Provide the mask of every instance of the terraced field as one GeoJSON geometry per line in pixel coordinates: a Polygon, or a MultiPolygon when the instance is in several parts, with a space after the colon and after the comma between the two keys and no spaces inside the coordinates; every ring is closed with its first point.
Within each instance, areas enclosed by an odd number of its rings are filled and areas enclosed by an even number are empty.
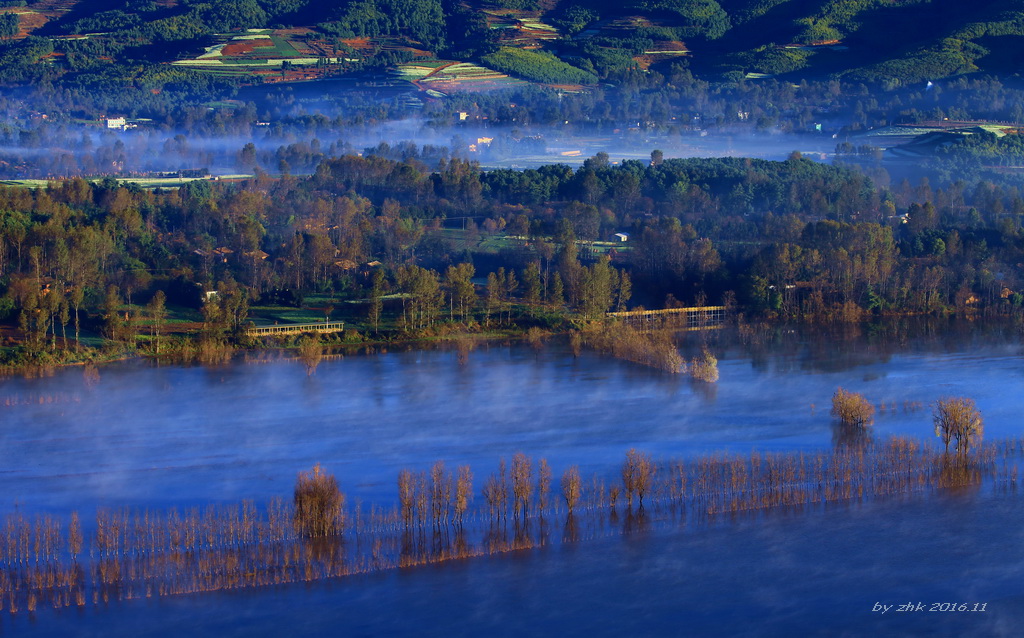
{"type": "Polygon", "coordinates": [[[483,12],[490,28],[498,32],[498,39],[505,45],[527,48],[541,48],[545,42],[558,39],[560,34],[557,28],[535,17],[531,17],[526,12],[506,10],[492,10],[483,12]]]}
{"type": "Polygon", "coordinates": [[[397,66],[390,73],[398,79],[413,82],[420,80],[428,76],[442,68],[453,64],[453,61],[435,60],[422,60],[397,66]]]}
{"type": "Polygon", "coordinates": [[[206,48],[204,53],[194,58],[175,61],[172,64],[210,71],[234,73],[249,73],[272,69],[280,69],[286,63],[291,66],[314,66],[325,59],[330,62],[342,62],[341,58],[310,54],[315,53],[310,47],[294,43],[285,35],[273,30],[265,29],[252,29],[246,34],[233,37],[223,42],[206,48]]]}
{"type": "Polygon", "coordinates": [[[455,92],[475,92],[501,89],[525,84],[527,83],[486,67],[470,63],[436,60],[438,61],[420,61],[399,65],[392,73],[397,78],[411,82],[422,90],[439,94],[449,94],[455,92]]]}

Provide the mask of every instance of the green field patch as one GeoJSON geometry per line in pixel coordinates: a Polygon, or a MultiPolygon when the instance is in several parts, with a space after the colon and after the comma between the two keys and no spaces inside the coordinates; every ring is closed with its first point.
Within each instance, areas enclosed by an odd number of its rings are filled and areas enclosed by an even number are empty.
{"type": "Polygon", "coordinates": [[[504,250],[522,247],[527,243],[524,239],[503,234],[485,235],[480,241],[478,247],[478,252],[494,253],[498,253],[504,250]]]}
{"type": "Polygon", "coordinates": [[[208,178],[122,178],[117,181],[123,183],[133,183],[145,188],[175,188],[183,186],[185,183],[208,178]]]}
{"type": "Polygon", "coordinates": [[[456,61],[448,60],[418,60],[414,63],[410,63],[416,66],[420,66],[427,67],[435,69],[443,67],[451,64],[456,61]]]}
{"type": "Polygon", "coordinates": [[[212,59],[219,58],[222,54],[222,49],[226,46],[224,43],[205,48],[205,53],[200,55],[195,58],[199,60],[206,59],[212,59]]]}
{"type": "Polygon", "coordinates": [[[324,321],[324,315],[319,309],[299,308],[293,308],[281,309],[274,312],[265,312],[259,307],[255,307],[250,310],[250,315],[257,325],[273,325],[275,321],[280,324],[295,323],[304,324],[315,323],[324,321]],[[264,322],[256,321],[257,316],[264,319],[264,322]]]}
{"type": "Polygon", "coordinates": [[[277,55],[284,57],[298,57],[302,54],[293,46],[291,42],[286,39],[279,36],[273,36],[269,39],[275,44],[273,48],[277,55]]]}
{"type": "Polygon", "coordinates": [[[23,180],[6,180],[0,181],[0,184],[6,186],[21,187],[38,188],[47,186],[49,182],[48,180],[36,179],[25,179],[23,180]]]}
{"type": "Polygon", "coordinates": [[[485,56],[483,61],[487,66],[508,74],[532,81],[554,84],[595,84],[598,80],[596,75],[570,65],[550,53],[522,50],[503,46],[498,52],[485,56]]]}
{"type": "Polygon", "coordinates": [[[391,74],[396,78],[410,82],[424,78],[434,72],[437,67],[431,67],[418,64],[411,64],[406,64],[400,65],[391,70],[391,74]]]}
{"type": "Polygon", "coordinates": [[[208,59],[198,59],[178,60],[171,63],[172,65],[195,67],[212,66],[218,66],[224,64],[226,60],[219,58],[210,58],[208,59]]]}
{"type": "Polygon", "coordinates": [[[436,233],[450,243],[455,251],[462,252],[468,250],[473,251],[480,245],[480,238],[479,233],[473,235],[462,229],[442,229],[436,233]]]}
{"type": "Polygon", "coordinates": [[[537,19],[531,18],[525,18],[520,20],[520,22],[525,28],[542,31],[548,31],[554,34],[558,34],[558,29],[537,19]]]}
{"type": "Polygon", "coordinates": [[[224,58],[220,63],[224,65],[243,66],[265,66],[272,62],[268,59],[232,58],[224,58]]]}

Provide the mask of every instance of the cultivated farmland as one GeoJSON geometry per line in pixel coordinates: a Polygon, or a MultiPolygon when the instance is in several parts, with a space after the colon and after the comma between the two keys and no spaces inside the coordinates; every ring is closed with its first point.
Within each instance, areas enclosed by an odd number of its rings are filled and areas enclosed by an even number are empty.
{"type": "Polygon", "coordinates": [[[411,82],[421,89],[446,94],[454,92],[486,91],[526,84],[521,80],[512,78],[507,75],[476,64],[446,61],[418,61],[411,63],[400,65],[395,69],[394,74],[397,78],[411,82]]]}

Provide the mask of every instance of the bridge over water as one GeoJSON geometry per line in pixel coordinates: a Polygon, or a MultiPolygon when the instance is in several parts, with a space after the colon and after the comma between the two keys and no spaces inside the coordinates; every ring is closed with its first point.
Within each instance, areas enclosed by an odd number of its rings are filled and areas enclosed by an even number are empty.
{"type": "Polygon", "coordinates": [[[277,335],[288,335],[308,333],[320,333],[324,334],[342,332],[344,331],[344,322],[321,322],[309,324],[285,324],[265,326],[258,326],[252,327],[246,330],[247,336],[263,337],[277,335]]]}
{"type": "Polygon", "coordinates": [[[726,317],[726,306],[701,306],[699,307],[688,307],[653,310],[639,310],[607,313],[608,317],[619,319],[630,325],[642,329],[669,327],[698,330],[716,328],[720,327],[726,317]]]}

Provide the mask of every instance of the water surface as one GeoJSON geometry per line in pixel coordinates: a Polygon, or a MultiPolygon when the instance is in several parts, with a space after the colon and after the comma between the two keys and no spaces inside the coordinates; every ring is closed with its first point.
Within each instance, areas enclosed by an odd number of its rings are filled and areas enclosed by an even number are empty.
{"type": "MultiPolygon", "coordinates": [[[[819,449],[837,444],[837,432],[826,411],[836,386],[863,393],[882,410],[868,436],[911,435],[933,440],[928,405],[941,396],[972,396],[985,417],[987,439],[1020,435],[1019,397],[1024,395],[1024,359],[1015,337],[949,335],[892,342],[865,337],[804,336],[777,332],[765,345],[752,346],[726,334],[710,337],[720,360],[720,381],[712,387],[586,352],[577,358],[557,341],[538,351],[525,345],[489,344],[472,352],[464,366],[450,350],[410,350],[325,361],[311,378],[295,360],[236,361],[221,368],[154,366],[136,361],[103,367],[99,384],[90,385],[80,369],[60,370],[49,378],[0,380],[0,497],[5,511],[66,513],[77,508],[87,521],[97,506],[182,506],[289,495],[296,472],[319,462],[337,475],[350,499],[392,504],[398,468],[425,469],[436,460],[473,466],[478,488],[499,459],[518,451],[549,460],[557,476],[570,463],[612,479],[625,451],[632,446],[666,459],[722,451],[819,449]]],[[[130,602],[1,619],[0,626],[43,635],[175,635],[185,618],[198,635],[402,634],[773,635],[1010,635],[1024,616],[1024,527],[1017,495],[987,492],[842,505],[802,514],[774,513],[708,526],[658,527],[645,534],[611,537],[527,552],[300,586],[130,602]],[[872,605],[908,602],[990,603],[984,614],[871,613],[872,605]]],[[[700,336],[686,336],[685,352],[697,352],[700,336]]]]}

